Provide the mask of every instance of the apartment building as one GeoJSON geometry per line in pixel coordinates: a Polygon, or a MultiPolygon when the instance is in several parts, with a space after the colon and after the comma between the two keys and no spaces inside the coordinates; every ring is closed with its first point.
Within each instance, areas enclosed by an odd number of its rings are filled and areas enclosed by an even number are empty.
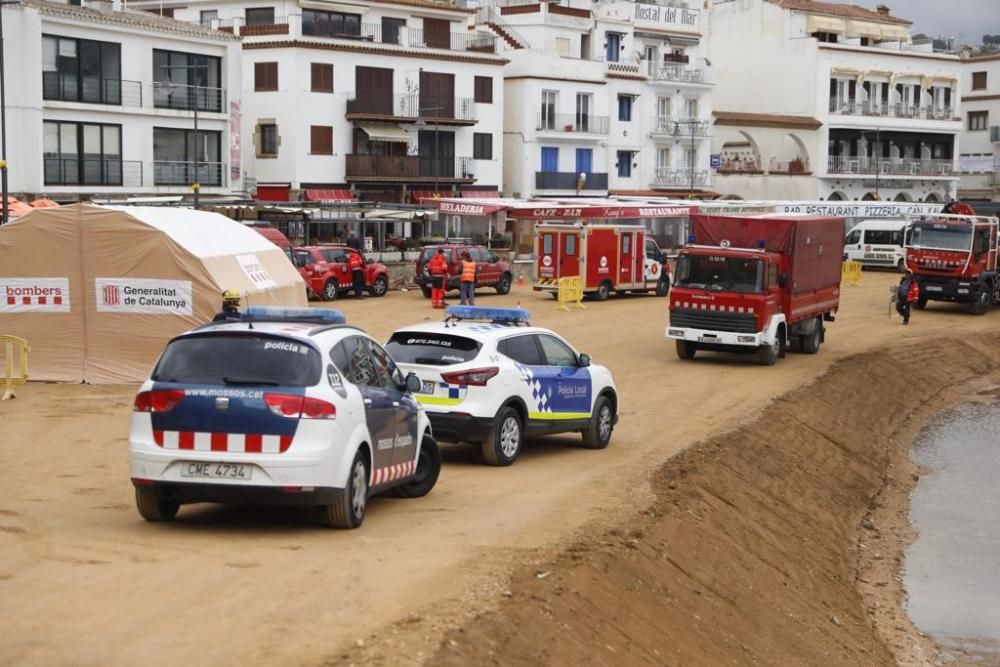
{"type": "Polygon", "coordinates": [[[958,180],[957,160],[961,122],[959,83],[961,64],[956,54],[934,52],[931,43],[914,44],[910,32],[910,21],[894,16],[886,5],[873,11],[857,6],[810,0],[743,0],[712,5],[710,59],[717,65],[713,149],[722,158],[715,185],[719,192],[755,199],[944,201],[956,195],[958,180]]]}
{"type": "Polygon", "coordinates": [[[963,124],[961,135],[961,150],[960,161],[961,179],[960,198],[972,200],[1000,201],[1000,54],[963,58],[961,80],[963,124]]]}
{"type": "Polygon", "coordinates": [[[567,0],[556,2],[528,2],[524,0],[499,0],[478,10],[477,23],[499,36],[509,62],[504,71],[505,98],[510,101],[504,114],[504,190],[514,196],[600,196],[610,194],[702,195],[711,187],[709,130],[712,108],[712,70],[703,54],[706,14],[699,3],[665,1],[650,3],[567,0]]]}
{"type": "Polygon", "coordinates": [[[149,195],[189,195],[196,182],[204,195],[223,195],[241,191],[239,39],[232,35],[139,12],[124,11],[118,2],[90,1],[81,6],[38,0],[3,7],[5,28],[8,160],[10,193],[32,196],[46,195],[59,201],[72,201],[96,196],[149,195]]]}
{"type": "Polygon", "coordinates": [[[503,145],[500,140],[503,97],[501,74],[505,59],[496,53],[496,36],[473,26],[474,11],[434,0],[367,0],[332,3],[310,0],[244,1],[206,0],[177,1],[140,0],[129,5],[168,14],[179,21],[196,23],[242,37],[243,83],[243,140],[246,150],[246,170],[255,177],[257,198],[267,200],[320,200],[349,194],[362,200],[409,202],[438,190],[444,196],[469,188],[497,190],[500,186],[503,145]]]}

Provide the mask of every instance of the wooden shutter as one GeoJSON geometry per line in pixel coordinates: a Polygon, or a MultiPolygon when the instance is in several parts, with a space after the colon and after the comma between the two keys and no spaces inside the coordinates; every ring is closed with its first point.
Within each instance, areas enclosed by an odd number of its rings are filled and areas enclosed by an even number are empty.
{"type": "Polygon", "coordinates": [[[365,113],[381,114],[389,116],[393,116],[393,69],[356,66],[355,71],[356,92],[360,108],[365,113]]]}
{"type": "Polygon", "coordinates": [[[334,67],[332,64],[320,63],[311,63],[311,92],[334,93],[334,88],[333,77],[334,67]]]}
{"type": "Polygon", "coordinates": [[[985,90],[987,87],[987,74],[986,70],[981,72],[974,72],[972,75],[972,90],[985,90]]]}
{"type": "Polygon", "coordinates": [[[278,91],[278,62],[265,62],[263,63],[255,63],[254,77],[255,91],[278,91]]]}
{"type": "Polygon", "coordinates": [[[449,118],[454,118],[454,74],[437,73],[422,71],[420,75],[420,91],[419,100],[420,108],[425,110],[424,115],[432,117],[449,118]]]}
{"type": "Polygon", "coordinates": [[[451,49],[450,30],[450,22],[443,19],[434,19],[424,18],[423,23],[424,41],[427,46],[432,48],[451,49]]]}
{"type": "Polygon", "coordinates": [[[316,155],[332,155],[333,151],[333,128],[330,126],[311,126],[310,131],[310,153],[316,155]]]}
{"type": "Polygon", "coordinates": [[[474,97],[476,103],[493,103],[493,81],[492,77],[486,77],[476,76],[474,80],[474,97]]]}

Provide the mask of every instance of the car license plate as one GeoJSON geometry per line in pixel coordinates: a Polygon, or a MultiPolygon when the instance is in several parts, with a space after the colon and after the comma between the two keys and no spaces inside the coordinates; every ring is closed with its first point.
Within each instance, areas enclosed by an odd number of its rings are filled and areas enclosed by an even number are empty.
{"type": "Polygon", "coordinates": [[[435,389],[435,383],[432,381],[427,381],[422,381],[421,393],[426,394],[433,394],[435,389]]]}
{"type": "Polygon", "coordinates": [[[181,469],[181,477],[220,479],[234,479],[244,481],[251,480],[253,466],[246,464],[197,462],[183,462],[181,469]]]}
{"type": "Polygon", "coordinates": [[[943,288],[940,286],[927,285],[929,286],[925,286],[925,289],[930,292],[941,292],[943,288]]]}

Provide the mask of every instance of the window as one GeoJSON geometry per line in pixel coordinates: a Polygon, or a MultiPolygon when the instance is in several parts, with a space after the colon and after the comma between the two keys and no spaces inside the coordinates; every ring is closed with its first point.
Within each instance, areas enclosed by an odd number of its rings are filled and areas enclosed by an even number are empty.
{"type": "Polygon", "coordinates": [[[337,263],[346,264],[348,260],[346,251],[342,249],[325,249],[320,251],[325,262],[332,263],[337,263]]]}
{"type": "Polygon", "coordinates": [[[622,236],[622,254],[625,255],[631,254],[631,243],[633,238],[631,234],[627,234],[622,236]]]}
{"type": "Polygon", "coordinates": [[[261,123],[258,127],[257,157],[276,157],[278,153],[279,139],[277,129],[277,125],[272,123],[261,123]]]}
{"type": "Polygon", "coordinates": [[[476,103],[493,103],[493,77],[476,76],[474,79],[474,99],[476,103]]]}
{"type": "Polygon", "coordinates": [[[657,148],[656,153],[656,165],[657,173],[661,174],[667,171],[670,165],[670,148],[657,148]]]}
{"type": "Polygon", "coordinates": [[[632,162],[632,155],[631,151],[617,151],[617,166],[618,176],[625,178],[631,177],[632,162]]]}
{"type": "Polygon", "coordinates": [[[566,344],[552,336],[543,334],[538,336],[538,340],[544,354],[547,365],[561,367],[577,367],[577,355],[566,344]]]}
{"type": "Polygon", "coordinates": [[[311,91],[322,93],[334,93],[334,67],[332,64],[320,63],[311,63],[311,91]]]}
{"type": "Polygon", "coordinates": [[[614,32],[606,32],[606,60],[609,62],[618,62],[620,57],[621,43],[622,34],[614,32]]]}
{"type": "Polygon", "coordinates": [[[542,254],[547,255],[551,255],[553,251],[553,242],[554,234],[544,234],[542,238],[542,254]]]}
{"type": "Polygon", "coordinates": [[[370,349],[377,385],[383,389],[393,391],[399,391],[400,387],[396,382],[396,365],[384,349],[378,344],[368,339],[364,339],[370,349]]]}
{"type": "Polygon", "coordinates": [[[575,155],[576,159],[575,166],[575,172],[578,176],[581,173],[589,174],[592,170],[592,165],[593,151],[589,148],[577,148],[575,155]]]}
{"type": "Polygon", "coordinates": [[[270,25],[274,25],[275,16],[273,7],[265,8],[247,8],[245,11],[245,22],[247,26],[270,25]]]}
{"type": "Polygon", "coordinates": [[[211,26],[212,22],[219,18],[217,10],[201,10],[200,13],[200,21],[201,25],[206,26],[211,26]]]}
{"type": "Polygon", "coordinates": [[[685,152],[685,167],[688,169],[692,169],[696,167],[697,163],[697,149],[687,149],[685,152]]]}
{"type": "Polygon", "coordinates": [[[564,234],[564,256],[568,257],[576,255],[576,247],[577,237],[573,234],[564,234]]]}
{"type": "Polygon", "coordinates": [[[278,62],[259,62],[254,64],[254,90],[258,92],[265,92],[278,91],[278,62]]]}
{"type": "Polygon", "coordinates": [[[222,186],[221,139],[222,133],[217,131],[201,130],[196,135],[193,129],[162,128],[153,127],[154,149],[154,185],[189,185],[196,182],[208,186],[222,186]],[[195,165],[196,158],[198,163],[196,172],[195,165]]]}
{"type": "Polygon", "coordinates": [[[42,59],[43,99],[121,105],[120,44],[114,43],[74,39],[47,35],[42,36],[42,59]]]}
{"type": "Polygon", "coordinates": [[[671,115],[671,99],[668,97],[657,97],[657,129],[663,130],[665,128],[669,126],[671,115]]]}
{"type": "Polygon", "coordinates": [[[698,118],[698,98],[689,98],[685,100],[685,112],[686,118],[690,119],[694,119],[698,118]]]}
{"type": "Polygon", "coordinates": [[[338,360],[346,366],[341,369],[348,381],[356,385],[379,386],[380,378],[371,353],[371,348],[368,339],[357,336],[351,336],[337,345],[342,349],[333,351],[334,360],[338,360]]]}
{"type": "Polygon", "coordinates": [[[308,36],[334,37],[343,36],[361,36],[361,15],[345,13],[302,9],[302,34],[308,36]]]}
{"type": "Polygon", "coordinates": [[[405,19],[400,19],[383,17],[381,21],[382,35],[382,43],[393,44],[400,44],[400,40],[401,28],[405,27],[406,23],[405,19]]]}
{"type": "Polygon", "coordinates": [[[316,384],[320,379],[322,357],[314,348],[291,339],[276,338],[281,344],[274,346],[275,336],[256,336],[251,332],[239,332],[239,334],[213,334],[186,337],[170,342],[153,372],[154,380],[221,386],[229,383],[224,380],[228,377],[259,381],[261,385],[270,385],[284,387],[307,387],[316,384]]]}
{"type": "Polygon", "coordinates": [[[44,179],[46,185],[122,185],[121,136],[121,125],[44,121],[43,126],[43,145],[44,179]]]}
{"type": "Polygon", "coordinates": [[[385,348],[398,363],[414,363],[445,366],[468,362],[476,358],[481,348],[481,344],[473,339],[461,336],[443,333],[411,332],[402,331],[393,334],[385,348]]]}
{"type": "Polygon", "coordinates": [[[498,351],[513,360],[527,366],[539,366],[543,365],[543,359],[535,335],[528,334],[505,339],[498,343],[498,351]]]}
{"type": "Polygon", "coordinates": [[[592,98],[592,94],[578,93],[576,96],[576,125],[575,130],[581,132],[590,132],[590,113],[592,98]]]}
{"type": "Polygon", "coordinates": [[[837,33],[821,32],[815,32],[811,34],[815,38],[820,42],[831,43],[838,43],[838,37],[837,33]]]}
{"type": "Polygon", "coordinates": [[[451,49],[451,42],[450,21],[443,19],[437,19],[423,18],[423,40],[426,46],[432,48],[447,49],[451,49]]]}
{"type": "Polygon", "coordinates": [[[988,111],[968,112],[968,131],[982,131],[987,129],[988,123],[988,111]]]}
{"type": "Polygon", "coordinates": [[[984,71],[972,73],[972,90],[987,90],[987,79],[988,73],[984,71]]]}
{"type": "Polygon", "coordinates": [[[223,92],[221,86],[221,59],[217,57],[153,49],[154,107],[161,108],[192,110],[196,104],[199,111],[221,112],[223,107],[223,92]]]}
{"type": "Polygon", "coordinates": [[[861,230],[852,230],[847,236],[845,240],[845,244],[850,245],[854,245],[859,243],[861,238],[861,230]]]}
{"type": "Polygon", "coordinates": [[[333,155],[333,126],[311,126],[310,131],[310,153],[314,155],[333,155]]]}
{"type": "Polygon", "coordinates": [[[541,166],[540,170],[543,172],[558,172],[558,147],[541,147],[541,166]]]}
{"type": "Polygon", "coordinates": [[[474,141],[473,152],[473,158],[480,160],[492,160],[492,134],[486,133],[474,133],[473,137],[474,141]]]}
{"type": "Polygon", "coordinates": [[[631,121],[633,101],[633,97],[630,95],[618,95],[618,120],[627,122],[631,121]]]}
{"type": "Polygon", "coordinates": [[[555,114],[557,96],[557,92],[552,90],[543,90],[542,92],[540,120],[539,125],[539,129],[554,129],[556,125],[555,114]]]}
{"type": "Polygon", "coordinates": [[[865,243],[870,244],[902,246],[902,234],[901,230],[876,230],[872,229],[865,232],[865,243]]]}

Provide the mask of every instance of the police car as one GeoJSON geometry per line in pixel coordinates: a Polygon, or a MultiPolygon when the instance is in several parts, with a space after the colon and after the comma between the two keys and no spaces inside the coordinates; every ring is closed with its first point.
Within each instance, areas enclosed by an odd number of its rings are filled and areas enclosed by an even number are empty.
{"type": "Polygon", "coordinates": [[[597,449],[607,446],[618,417],[618,396],[611,374],[605,367],[591,364],[590,356],[576,352],[568,342],[550,330],[529,326],[529,315],[526,310],[469,306],[449,306],[444,322],[424,323],[398,329],[389,340],[385,348],[404,372],[415,374],[422,383],[415,397],[426,408],[437,439],[480,444],[485,461],[493,465],[510,465],[518,458],[526,437],[565,432],[582,432],[584,446],[597,449]]]}
{"type": "Polygon", "coordinates": [[[383,348],[360,329],[347,325],[339,311],[302,308],[248,308],[240,319],[208,324],[171,339],[134,401],[129,440],[130,469],[139,513],[150,522],[172,520],[182,504],[204,502],[321,505],[330,526],[356,528],[364,521],[368,496],[388,491],[404,497],[422,497],[434,487],[440,468],[440,455],[425,412],[410,392],[422,387],[416,377],[405,377],[383,348]]]}

